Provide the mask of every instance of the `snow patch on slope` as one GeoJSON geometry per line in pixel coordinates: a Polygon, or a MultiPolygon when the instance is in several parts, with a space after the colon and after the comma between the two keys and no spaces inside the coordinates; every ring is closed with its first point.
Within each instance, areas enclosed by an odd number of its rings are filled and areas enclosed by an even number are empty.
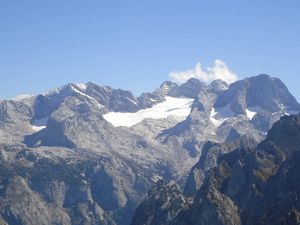
{"type": "Polygon", "coordinates": [[[295,115],[299,114],[299,111],[291,110],[287,110],[285,114],[286,115],[295,115]]]}
{"type": "MultiPolygon", "coordinates": [[[[224,122],[230,118],[234,117],[237,115],[231,109],[230,105],[228,103],[228,105],[218,108],[212,108],[210,116],[211,123],[212,122],[216,128],[222,125],[223,123],[224,122]]],[[[252,120],[255,115],[257,115],[257,113],[263,109],[256,107],[252,107],[250,111],[250,109],[246,109],[246,113],[245,117],[250,120],[252,120]]]]}
{"type": "Polygon", "coordinates": [[[215,108],[212,108],[211,114],[210,115],[210,119],[212,123],[213,123],[215,127],[219,127],[226,119],[227,118],[222,119],[224,118],[218,118],[218,119],[216,118],[217,112],[216,113],[215,108]]]}
{"type": "Polygon", "coordinates": [[[32,121],[32,129],[36,132],[41,131],[39,130],[45,129],[48,121],[48,117],[47,117],[40,119],[36,119],[32,121]]]}
{"type": "Polygon", "coordinates": [[[182,121],[187,118],[190,112],[192,103],[193,103],[194,99],[188,98],[175,98],[167,96],[165,101],[155,105],[151,108],[144,109],[134,113],[109,112],[109,113],[103,115],[104,119],[112,124],[113,126],[118,127],[123,126],[130,127],[141,122],[142,120],[147,119],[161,119],[166,118],[170,116],[174,116],[178,121],[178,122],[182,121]]]}
{"type": "Polygon", "coordinates": [[[225,105],[227,106],[216,108],[212,108],[211,114],[210,115],[210,119],[212,123],[213,123],[215,127],[219,127],[224,122],[228,119],[235,116],[235,113],[231,110],[230,105],[225,105]]]}
{"type": "Polygon", "coordinates": [[[75,85],[79,88],[84,91],[87,89],[87,85],[83,83],[76,83],[75,85]]]}
{"type": "Polygon", "coordinates": [[[77,93],[90,99],[96,100],[96,99],[82,92],[76,88],[72,86],[71,85],[72,90],[77,93]]]}
{"type": "Polygon", "coordinates": [[[132,103],[136,105],[138,105],[137,102],[127,97],[126,99],[128,100],[132,103]]]}
{"type": "Polygon", "coordinates": [[[246,115],[249,120],[252,120],[253,118],[257,113],[258,112],[252,111],[251,111],[248,109],[246,109],[246,115]]]}

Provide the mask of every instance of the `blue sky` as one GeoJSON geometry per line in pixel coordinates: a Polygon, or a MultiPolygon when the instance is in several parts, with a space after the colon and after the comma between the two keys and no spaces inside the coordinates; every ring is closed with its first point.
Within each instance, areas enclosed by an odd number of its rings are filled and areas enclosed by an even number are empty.
{"type": "Polygon", "coordinates": [[[0,75],[1,81],[0,98],[8,98],[21,94],[36,94],[72,82],[84,82],[91,81],[131,90],[137,95],[144,91],[152,91],[162,82],[167,79],[170,72],[192,70],[199,61],[204,69],[211,66],[216,59],[224,61],[232,72],[243,78],[261,73],[265,73],[281,78],[296,97],[300,100],[298,68],[300,56],[300,0],[221,0],[201,1],[157,0],[131,1],[97,0],[93,1],[65,0],[53,0],[49,1],[31,0],[22,1],[21,0],[0,1],[0,75]]]}

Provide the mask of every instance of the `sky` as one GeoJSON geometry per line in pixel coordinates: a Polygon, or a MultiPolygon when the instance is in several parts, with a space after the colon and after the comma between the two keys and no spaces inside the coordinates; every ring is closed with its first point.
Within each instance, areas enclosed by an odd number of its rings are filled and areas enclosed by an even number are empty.
{"type": "Polygon", "coordinates": [[[300,55],[300,0],[294,0],[184,0],[128,0],[124,1],[110,0],[53,0],[49,1],[33,0],[0,0],[0,98],[11,98],[20,94],[39,94],[68,83],[79,83],[91,81],[104,85],[130,90],[137,96],[144,91],[152,91],[164,81],[170,79],[179,83],[188,77],[195,76],[209,83],[212,79],[224,76],[228,82],[263,73],[280,78],[287,86],[295,97],[300,101],[300,75],[298,71],[300,55]]]}

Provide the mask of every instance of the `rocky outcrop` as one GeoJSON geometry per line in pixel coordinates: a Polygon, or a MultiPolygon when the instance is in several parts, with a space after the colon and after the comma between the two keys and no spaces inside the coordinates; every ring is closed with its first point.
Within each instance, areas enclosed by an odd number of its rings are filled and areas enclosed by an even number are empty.
{"type": "Polygon", "coordinates": [[[159,180],[154,186],[148,193],[145,199],[141,205],[137,209],[131,223],[133,225],[140,225],[144,224],[151,225],[157,225],[155,224],[166,225],[171,221],[178,215],[181,210],[189,207],[189,202],[181,193],[180,187],[176,183],[175,181],[171,181],[159,180]]]}
{"type": "Polygon", "coordinates": [[[187,196],[192,196],[199,190],[202,185],[205,178],[207,172],[212,168],[216,167],[218,164],[218,158],[223,154],[231,152],[241,148],[250,150],[256,148],[257,143],[252,139],[246,136],[234,141],[223,144],[220,144],[208,142],[203,148],[202,153],[199,160],[192,168],[187,179],[184,190],[184,194],[187,196]]]}
{"type": "Polygon", "coordinates": [[[12,224],[25,224],[29,225],[42,224],[71,224],[71,219],[65,211],[60,208],[53,206],[49,205],[44,201],[41,198],[38,194],[32,191],[26,182],[25,179],[19,176],[14,176],[10,178],[10,179],[5,191],[4,198],[1,202],[2,213],[2,217],[6,219],[7,223],[12,224]]]}

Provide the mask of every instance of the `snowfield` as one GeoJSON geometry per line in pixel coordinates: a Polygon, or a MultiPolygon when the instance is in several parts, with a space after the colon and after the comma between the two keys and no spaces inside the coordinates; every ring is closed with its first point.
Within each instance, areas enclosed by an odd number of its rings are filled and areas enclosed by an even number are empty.
{"type": "Polygon", "coordinates": [[[230,105],[226,105],[226,106],[218,108],[212,108],[211,112],[210,117],[211,122],[213,123],[215,127],[219,127],[220,126],[228,119],[235,116],[235,113],[231,110],[230,105]]]}
{"type": "Polygon", "coordinates": [[[186,119],[190,112],[192,103],[193,103],[194,99],[188,98],[176,98],[167,96],[165,101],[161,103],[156,104],[151,108],[144,109],[134,113],[109,112],[109,113],[103,115],[104,119],[109,122],[115,127],[125,126],[126,127],[130,127],[141,122],[142,120],[147,119],[161,119],[166,118],[170,116],[173,116],[178,119],[178,122],[182,121],[186,119]]]}

